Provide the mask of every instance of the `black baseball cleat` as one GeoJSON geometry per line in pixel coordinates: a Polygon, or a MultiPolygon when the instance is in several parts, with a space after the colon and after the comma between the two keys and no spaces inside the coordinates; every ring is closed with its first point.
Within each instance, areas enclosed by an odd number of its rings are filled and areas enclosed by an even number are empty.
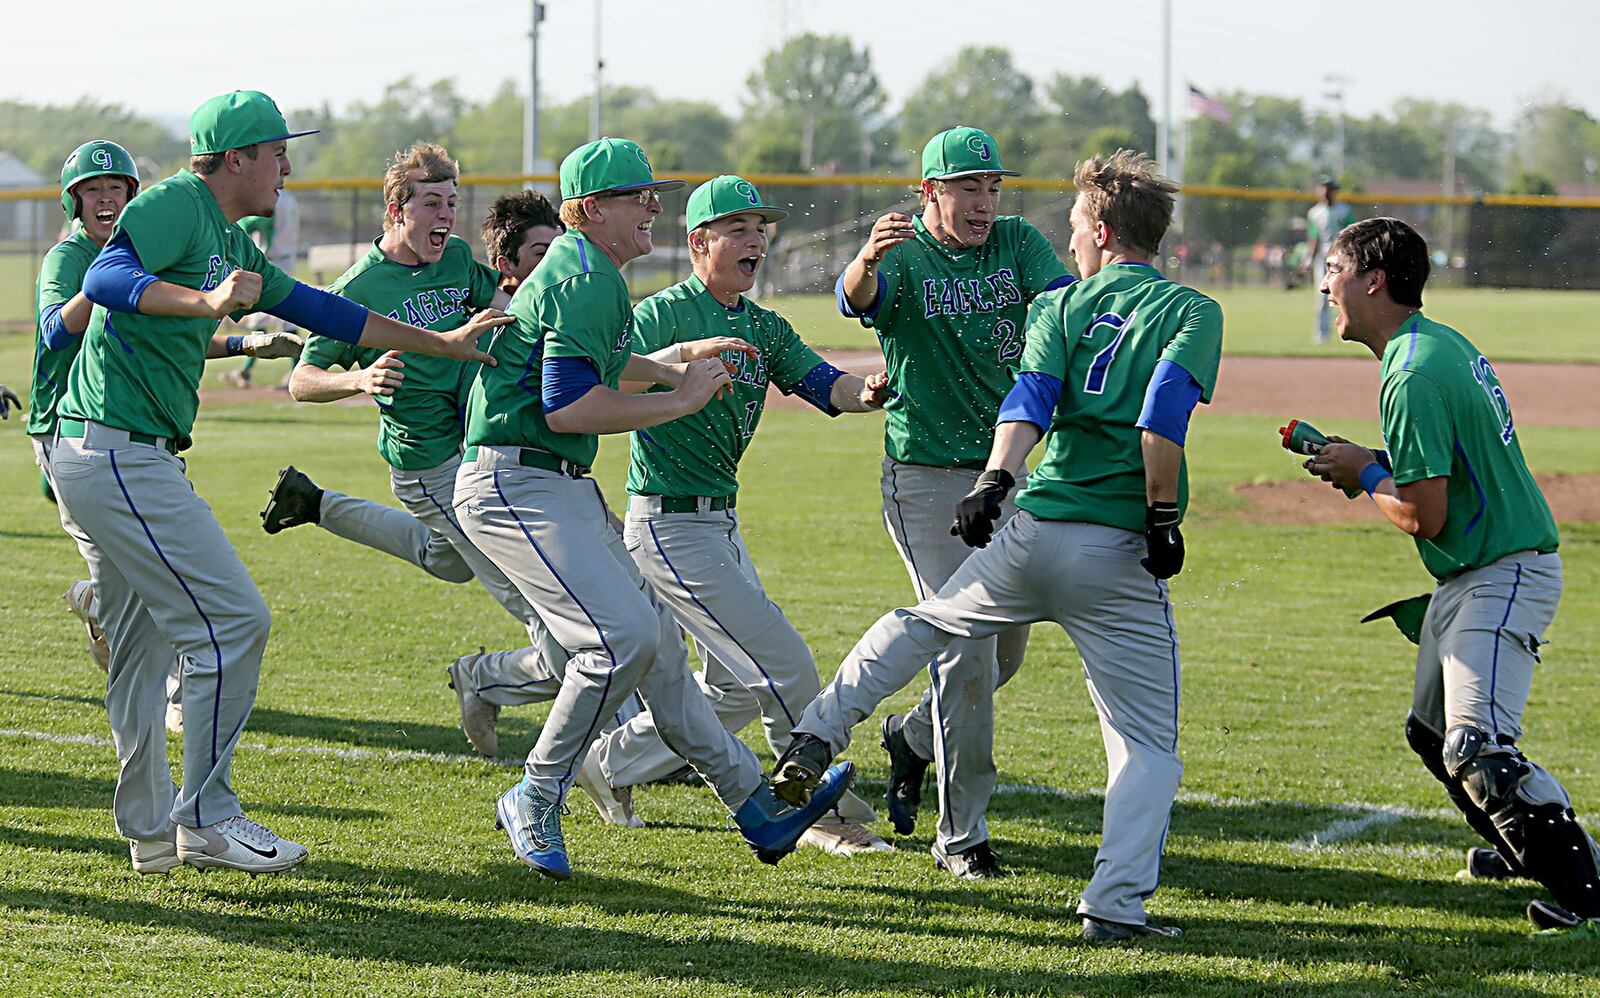
{"type": "Polygon", "coordinates": [[[269,502],[260,514],[264,531],[270,535],[290,527],[320,522],[320,505],[323,493],[309,478],[292,465],[282,470],[269,498],[269,502]]]}
{"type": "Polygon", "coordinates": [[[1576,928],[1585,923],[1585,919],[1552,903],[1536,899],[1527,904],[1526,914],[1531,924],[1538,930],[1563,930],[1576,928]]]}
{"type": "Polygon", "coordinates": [[[984,841],[954,853],[947,852],[940,843],[935,843],[931,850],[938,868],[962,879],[974,880],[995,879],[1006,876],[1006,872],[999,864],[988,842],[984,841]]]}
{"type": "Polygon", "coordinates": [[[922,789],[929,763],[914,752],[903,733],[904,719],[903,715],[890,715],[883,721],[881,745],[889,755],[890,769],[886,798],[888,814],[897,834],[908,835],[913,833],[919,808],[922,789]]]}
{"type": "Polygon", "coordinates": [[[1161,938],[1176,938],[1182,935],[1182,930],[1175,926],[1164,926],[1149,922],[1135,924],[1110,921],[1084,915],[1081,935],[1083,939],[1095,942],[1111,942],[1126,941],[1145,936],[1151,936],[1161,938]]]}
{"type": "Polygon", "coordinates": [[[1493,848],[1472,847],[1467,850],[1465,870],[1459,871],[1457,876],[1462,879],[1501,880],[1512,879],[1520,875],[1501,854],[1493,848]]]}
{"type": "Polygon", "coordinates": [[[829,746],[819,738],[808,734],[798,734],[775,764],[771,785],[773,794],[792,807],[801,808],[806,806],[832,760],[832,752],[829,746]]]}

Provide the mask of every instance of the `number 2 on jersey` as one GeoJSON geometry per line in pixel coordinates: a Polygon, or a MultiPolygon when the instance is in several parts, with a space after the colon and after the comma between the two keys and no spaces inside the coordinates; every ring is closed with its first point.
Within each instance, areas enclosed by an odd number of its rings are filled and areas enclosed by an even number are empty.
{"type": "Polygon", "coordinates": [[[1109,312],[1097,317],[1083,334],[1083,338],[1091,338],[1095,330],[1103,325],[1117,331],[1115,337],[1094,356],[1085,379],[1084,390],[1086,394],[1103,394],[1109,369],[1136,313],[1135,309],[1125,318],[1109,312]]]}

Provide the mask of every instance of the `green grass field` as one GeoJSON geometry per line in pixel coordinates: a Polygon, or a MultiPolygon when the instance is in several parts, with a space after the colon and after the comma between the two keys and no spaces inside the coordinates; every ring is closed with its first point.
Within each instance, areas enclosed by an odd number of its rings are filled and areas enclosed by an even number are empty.
{"type": "MultiPolygon", "coordinates": [[[[388,498],[369,409],[274,403],[217,407],[203,413],[189,467],[273,608],[275,623],[257,704],[233,773],[250,813],[312,849],[302,871],[262,879],[181,869],[167,879],[135,876],[109,818],[115,769],[96,672],[58,595],[84,570],[43,499],[15,419],[0,440],[0,525],[7,579],[0,600],[7,639],[0,647],[0,864],[0,992],[22,994],[195,992],[345,994],[525,993],[566,995],[1023,994],[1600,994],[1600,952],[1591,945],[1530,941],[1521,909],[1538,887],[1455,880],[1470,833],[1403,742],[1412,650],[1391,628],[1356,626],[1364,611],[1428,587],[1409,542],[1376,524],[1317,529],[1254,522],[1229,486],[1296,475],[1266,417],[1197,418],[1190,450],[1195,486],[1187,568],[1173,585],[1185,663],[1182,745],[1187,771],[1152,912],[1186,929],[1183,939],[1109,949],[1080,943],[1073,911],[1096,849],[1103,758],[1095,719],[1072,648],[1055,627],[1037,627],[1025,669],[1000,695],[997,755],[1003,789],[991,807],[991,833],[1011,878],[982,884],[958,883],[933,869],[928,820],[892,854],[843,859],[803,851],[771,869],[753,861],[707,790],[647,787],[636,797],[646,830],[607,828],[578,793],[566,825],[577,876],[557,885],[522,868],[493,824],[493,799],[518,776],[515,765],[467,758],[443,667],[474,646],[517,643],[517,627],[476,587],[446,585],[310,526],[267,538],[255,520],[277,468],[291,461],[342,492],[388,498]]],[[[869,623],[909,595],[906,577],[878,521],[879,420],[774,411],[746,461],[740,508],[746,539],[773,595],[809,639],[826,676],[869,623]]],[[[1600,818],[1600,766],[1591,732],[1600,690],[1600,527],[1565,528],[1567,591],[1528,713],[1527,752],[1558,773],[1591,820],[1600,818]]],[[[1587,430],[1527,429],[1523,443],[1539,471],[1600,472],[1600,440],[1587,430]]],[[[879,797],[886,769],[870,725],[852,750],[865,796],[879,797]]],[[[519,756],[534,739],[542,708],[503,714],[502,750],[519,756]]],[[[608,441],[597,478],[619,500],[625,448],[608,441]]],[[[24,381],[25,346],[0,339],[0,382],[24,381]]],[[[885,707],[902,710],[918,691],[906,690],[885,707]]]]}

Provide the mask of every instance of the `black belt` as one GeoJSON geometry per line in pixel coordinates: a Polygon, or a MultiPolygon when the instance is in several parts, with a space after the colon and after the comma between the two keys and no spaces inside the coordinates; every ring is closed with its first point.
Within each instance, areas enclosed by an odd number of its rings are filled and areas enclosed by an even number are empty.
{"type": "MultiPolygon", "coordinates": [[[[169,438],[160,438],[152,435],[130,431],[124,431],[131,443],[141,444],[161,448],[174,455],[178,453],[177,441],[169,438]]],[[[60,417],[58,421],[58,436],[66,438],[85,438],[87,426],[84,421],[60,417]]],[[[107,429],[118,429],[112,426],[107,429]]]]}
{"type": "MultiPolygon", "coordinates": [[[[521,466],[536,468],[564,475],[575,479],[586,476],[591,470],[589,466],[579,465],[561,458],[550,452],[533,448],[518,448],[518,462],[521,466]]],[[[479,449],[477,445],[465,448],[463,459],[468,462],[476,461],[479,449]]]]}
{"type": "Polygon", "coordinates": [[[736,508],[736,494],[728,496],[718,497],[659,497],[661,513],[692,513],[701,511],[701,503],[706,503],[707,511],[722,511],[736,508]]]}

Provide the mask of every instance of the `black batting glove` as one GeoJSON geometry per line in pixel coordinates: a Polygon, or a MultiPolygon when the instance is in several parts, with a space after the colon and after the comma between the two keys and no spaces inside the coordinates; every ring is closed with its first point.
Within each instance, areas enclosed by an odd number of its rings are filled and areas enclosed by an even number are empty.
{"type": "Polygon", "coordinates": [[[1184,543],[1179,529],[1180,513],[1178,505],[1173,502],[1154,502],[1147,506],[1145,521],[1145,532],[1148,554],[1140,563],[1154,578],[1163,580],[1180,573],[1184,559],[1184,543]]]}
{"type": "Polygon", "coordinates": [[[1000,516],[1004,500],[1016,483],[1013,476],[1003,468],[982,472],[972,489],[957,505],[950,533],[960,537],[968,546],[981,548],[986,546],[993,535],[994,524],[1000,516]]]}

